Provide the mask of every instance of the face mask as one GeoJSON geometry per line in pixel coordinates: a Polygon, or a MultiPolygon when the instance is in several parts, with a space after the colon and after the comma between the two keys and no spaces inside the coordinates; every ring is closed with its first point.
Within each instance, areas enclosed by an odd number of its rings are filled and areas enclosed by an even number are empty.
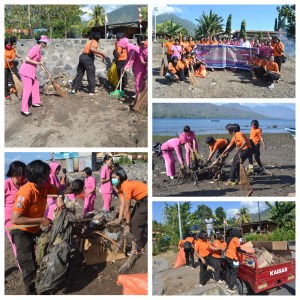
{"type": "Polygon", "coordinates": [[[10,45],[6,45],[5,49],[6,48],[7,49],[11,49],[13,47],[10,45]]]}
{"type": "Polygon", "coordinates": [[[112,178],[111,181],[114,186],[118,185],[119,181],[119,179],[117,178],[112,178]]]}
{"type": "Polygon", "coordinates": [[[252,125],[252,128],[255,128],[253,129],[258,128],[256,126],[252,125]]]}

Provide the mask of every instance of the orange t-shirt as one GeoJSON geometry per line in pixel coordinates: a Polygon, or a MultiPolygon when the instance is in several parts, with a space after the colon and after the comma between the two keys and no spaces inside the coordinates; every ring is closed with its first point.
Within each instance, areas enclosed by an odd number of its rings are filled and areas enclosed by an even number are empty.
{"type": "Polygon", "coordinates": [[[213,246],[216,248],[223,249],[221,250],[213,250],[212,256],[216,258],[221,258],[222,250],[224,251],[226,249],[226,245],[227,245],[225,241],[221,242],[220,240],[214,240],[213,246]]]}
{"type": "Polygon", "coordinates": [[[273,41],[272,43],[272,47],[274,48],[274,56],[282,56],[282,55],[284,51],[284,45],[280,42],[277,44],[276,45],[273,41]]]}
{"type": "Polygon", "coordinates": [[[180,240],[178,244],[178,247],[183,247],[183,245],[185,241],[186,240],[180,240]]]}
{"type": "Polygon", "coordinates": [[[252,128],[250,132],[250,139],[252,139],[252,141],[253,141],[255,145],[259,144],[262,136],[262,129],[260,128],[255,128],[257,129],[252,128]]]}
{"type": "Polygon", "coordinates": [[[219,44],[218,41],[211,41],[210,44],[213,45],[218,45],[219,44]]]}
{"type": "Polygon", "coordinates": [[[191,243],[193,248],[194,248],[194,243],[195,239],[192,237],[188,237],[184,240],[184,244],[186,242],[190,242],[191,243]]]}
{"type": "Polygon", "coordinates": [[[226,257],[230,258],[231,259],[237,260],[238,259],[237,254],[237,248],[241,247],[240,246],[240,239],[236,237],[234,237],[230,242],[226,251],[226,257]]]}
{"type": "Polygon", "coordinates": [[[7,61],[10,60],[14,60],[16,55],[16,49],[12,48],[10,50],[6,49],[5,48],[4,55],[5,60],[4,64],[5,68],[10,68],[8,67],[12,68],[14,65],[14,61],[12,61],[7,64],[6,59],[7,61]]]}
{"type": "Polygon", "coordinates": [[[265,59],[260,59],[259,64],[260,66],[265,67],[268,62],[269,61],[263,60],[265,59]]]}
{"type": "Polygon", "coordinates": [[[95,40],[89,40],[86,44],[83,50],[83,53],[87,54],[91,54],[91,46],[92,46],[97,49],[98,47],[98,42],[95,40]]]}
{"type": "Polygon", "coordinates": [[[256,66],[260,66],[261,64],[261,59],[257,58],[253,58],[253,65],[256,66]]]}
{"type": "Polygon", "coordinates": [[[250,148],[251,148],[251,145],[249,139],[241,132],[236,132],[232,138],[231,143],[230,141],[230,146],[232,146],[236,144],[237,148],[240,148],[242,144],[246,141],[246,143],[242,149],[243,150],[250,148]]]}
{"type": "Polygon", "coordinates": [[[211,146],[209,146],[209,148],[210,152],[219,150],[220,149],[228,145],[228,141],[226,139],[220,138],[221,139],[216,139],[214,144],[211,146]]]}
{"type": "Polygon", "coordinates": [[[116,43],[118,43],[116,40],[115,46],[115,50],[119,55],[117,60],[127,60],[128,56],[127,50],[126,49],[121,47],[116,43]]]}
{"type": "Polygon", "coordinates": [[[181,59],[179,62],[178,60],[179,68],[182,69],[188,68],[188,62],[186,61],[187,62],[183,62],[181,59]]]}
{"type": "Polygon", "coordinates": [[[182,53],[186,53],[188,51],[189,47],[189,43],[187,42],[182,42],[184,41],[180,42],[180,46],[182,47],[182,53]]]}
{"type": "MultiPolygon", "coordinates": [[[[35,184],[31,182],[27,182],[26,184],[21,187],[15,197],[15,201],[13,211],[20,213],[25,217],[30,218],[43,218],[47,203],[47,194],[58,194],[58,189],[56,186],[48,184],[48,185],[44,187],[40,190],[38,190],[35,184]]],[[[38,233],[40,229],[39,224],[35,227],[25,227],[20,229],[26,231],[33,233],[38,233]]]]}
{"type": "Polygon", "coordinates": [[[119,189],[119,197],[122,198],[127,201],[133,199],[137,201],[141,200],[146,197],[148,196],[148,188],[147,184],[144,183],[139,181],[133,180],[127,180],[123,181],[119,189]]]}
{"type": "Polygon", "coordinates": [[[184,65],[178,61],[177,65],[174,67],[172,63],[170,62],[168,66],[168,70],[171,72],[175,73],[180,70],[184,69],[184,65]]]}
{"type": "Polygon", "coordinates": [[[174,44],[174,42],[169,42],[169,41],[165,43],[165,47],[167,48],[167,54],[172,55],[172,47],[174,44]]]}
{"type": "Polygon", "coordinates": [[[198,256],[204,257],[208,256],[210,253],[210,243],[209,241],[197,240],[195,244],[195,251],[200,255],[198,256]]]}
{"type": "Polygon", "coordinates": [[[189,58],[187,58],[187,63],[188,65],[192,65],[194,63],[194,59],[191,57],[189,58]]]}
{"type": "Polygon", "coordinates": [[[192,52],[195,46],[195,42],[193,41],[189,42],[188,43],[188,51],[191,52],[192,52]]]}
{"type": "Polygon", "coordinates": [[[279,75],[279,68],[277,63],[275,62],[269,62],[271,61],[267,62],[266,66],[266,70],[268,71],[272,71],[278,73],[279,75]]]}

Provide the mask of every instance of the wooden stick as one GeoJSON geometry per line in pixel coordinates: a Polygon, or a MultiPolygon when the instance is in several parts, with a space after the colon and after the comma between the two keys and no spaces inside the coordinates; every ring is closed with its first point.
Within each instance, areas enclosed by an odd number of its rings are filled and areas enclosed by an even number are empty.
{"type": "Polygon", "coordinates": [[[99,231],[95,231],[93,232],[101,236],[109,241],[113,244],[118,247],[117,243],[113,240],[101,232],[99,231]]]}

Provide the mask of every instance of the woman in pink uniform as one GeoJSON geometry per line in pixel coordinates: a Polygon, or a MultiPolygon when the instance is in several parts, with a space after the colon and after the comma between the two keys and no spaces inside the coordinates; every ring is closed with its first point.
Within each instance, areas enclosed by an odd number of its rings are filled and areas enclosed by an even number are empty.
{"type": "Polygon", "coordinates": [[[162,144],[161,148],[162,152],[162,155],[165,161],[166,170],[167,174],[170,178],[170,179],[174,179],[175,173],[175,159],[173,155],[173,150],[174,150],[177,156],[177,158],[180,164],[182,169],[184,169],[185,168],[181,151],[181,147],[180,146],[186,143],[186,141],[185,137],[181,134],[179,138],[173,138],[162,144]]]}
{"type": "Polygon", "coordinates": [[[40,103],[39,83],[37,79],[36,74],[37,66],[42,65],[42,61],[41,48],[45,48],[50,41],[47,36],[42,36],[37,39],[37,45],[31,48],[28,53],[24,63],[21,66],[19,72],[22,82],[23,86],[22,105],[21,114],[27,117],[31,115],[29,111],[29,100],[31,94],[32,96],[32,107],[38,107],[42,106],[41,101],[40,103]]]}
{"type": "Polygon", "coordinates": [[[132,67],[135,78],[135,98],[142,91],[145,85],[145,79],[147,75],[147,62],[148,56],[147,47],[145,47],[146,36],[140,36],[137,41],[140,47],[129,43],[127,38],[123,38],[118,41],[118,46],[126,49],[128,54],[128,60],[124,68],[126,70],[132,67]]]}
{"type": "Polygon", "coordinates": [[[185,126],[184,128],[184,132],[182,133],[184,136],[186,140],[185,148],[186,152],[186,160],[187,168],[191,167],[190,166],[190,158],[191,152],[196,152],[198,149],[198,145],[194,131],[191,131],[190,127],[189,126],[185,126]]]}
{"type": "MultiPolygon", "coordinates": [[[[5,227],[10,227],[12,226],[11,222],[11,218],[14,205],[15,201],[15,196],[19,189],[25,182],[26,165],[22,162],[19,161],[15,161],[10,164],[9,169],[6,175],[9,178],[5,180],[4,186],[5,198],[5,227]]],[[[12,246],[15,257],[16,257],[16,247],[11,238],[10,231],[5,229],[8,238],[12,246]]]]}
{"type": "Polygon", "coordinates": [[[104,164],[101,169],[100,175],[101,189],[102,198],[104,203],[103,208],[106,212],[109,212],[111,203],[113,190],[111,182],[111,168],[113,159],[112,156],[106,155],[105,154],[104,160],[104,164]]]}
{"type": "MultiPolygon", "coordinates": [[[[61,165],[60,164],[56,162],[53,162],[49,164],[51,171],[50,175],[49,176],[49,182],[50,184],[55,186],[60,190],[62,190],[62,187],[59,180],[58,175],[59,174],[61,169],[61,165]]],[[[55,219],[54,218],[54,210],[55,210],[57,206],[56,204],[57,198],[47,198],[47,207],[43,216],[51,220],[55,219]]]]}
{"type": "Polygon", "coordinates": [[[82,217],[84,218],[88,212],[90,212],[94,210],[94,204],[96,196],[96,179],[92,176],[92,172],[91,168],[87,167],[82,171],[85,172],[86,176],[84,184],[85,188],[85,193],[83,213],[82,217]]]}

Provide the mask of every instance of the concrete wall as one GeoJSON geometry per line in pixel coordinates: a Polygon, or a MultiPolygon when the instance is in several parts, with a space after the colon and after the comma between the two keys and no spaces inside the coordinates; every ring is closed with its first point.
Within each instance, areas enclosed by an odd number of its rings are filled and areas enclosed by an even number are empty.
{"type": "MultiPolygon", "coordinates": [[[[52,77],[54,77],[62,73],[69,77],[74,78],[76,74],[76,70],[79,58],[79,57],[88,39],[53,39],[42,52],[43,62],[49,71],[52,77]]],[[[106,73],[110,65],[113,58],[113,52],[115,45],[115,40],[100,40],[98,48],[101,52],[104,52],[107,57],[105,65],[98,57],[95,61],[96,73],[106,78],[106,73]]],[[[37,44],[33,39],[19,39],[17,45],[17,52],[21,57],[24,61],[30,48],[37,44]]],[[[43,71],[38,68],[37,75],[41,85],[47,80],[47,78],[43,71]]],[[[130,40],[130,42],[136,44],[136,40],[130,40]]]]}

